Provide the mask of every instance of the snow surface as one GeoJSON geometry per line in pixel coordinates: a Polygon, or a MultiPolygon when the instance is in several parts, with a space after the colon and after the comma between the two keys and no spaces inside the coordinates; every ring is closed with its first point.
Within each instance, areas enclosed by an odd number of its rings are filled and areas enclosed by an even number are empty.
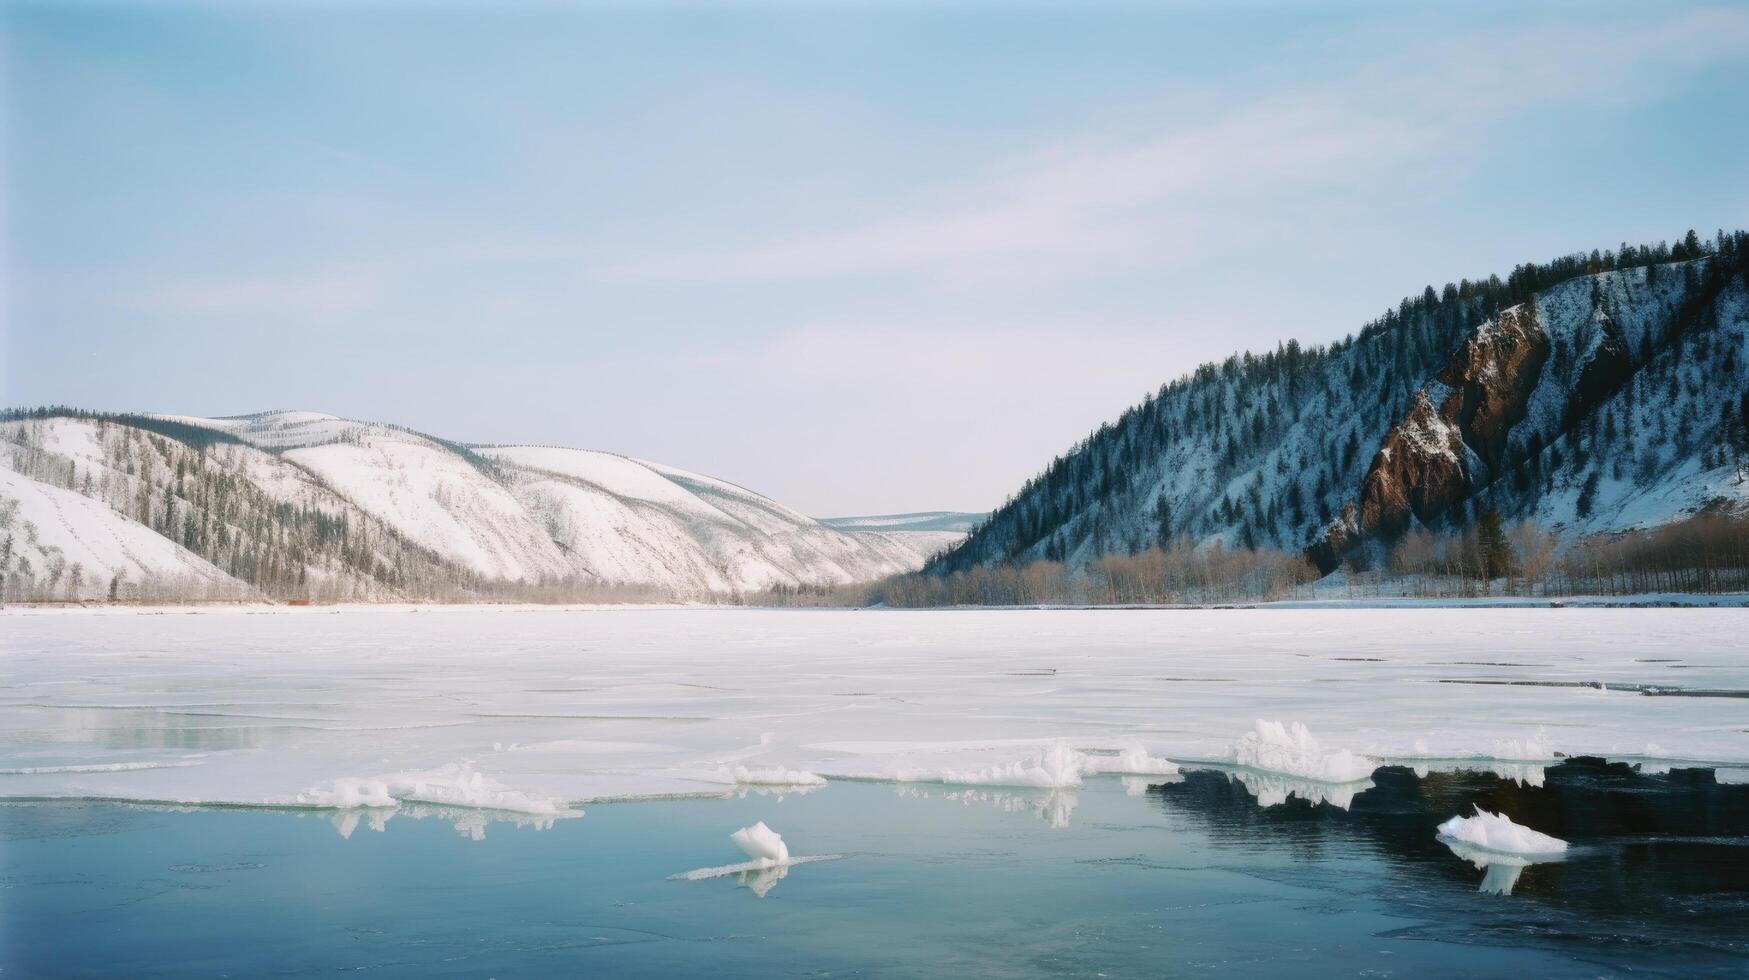
{"type": "Polygon", "coordinates": [[[1520,825],[1504,815],[1485,811],[1476,805],[1474,817],[1454,816],[1439,826],[1438,834],[1441,838],[1499,854],[1512,855],[1546,855],[1564,853],[1568,847],[1567,842],[1520,825]]]}
{"type": "Polygon", "coordinates": [[[429,440],[391,429],[375,428],[357,442],[339,442],[288,450],[283,457],[310,471],[367,512],[415,542],[492,578],[529,581],[566,576],[572,569],[557,545],[507,490],[457,454],[429,440]]]}
{"type": "Polygon", "coordinates": [[[1264,803],[1294,796],[1342,805],[1364,790],[1371,764],[1506,771],[1580,754],[1663,765],[1749,765],[1742,696],[1749,688],[1749,612],[1741,609],[1395,609],[875,611],[424,607],[207,608],[163,614],[109,610],[6,611],[0,627],[0,797],[75,797],[271,806],[493,808],[477,812],[545,820],[592,800],[810,790],[811,777],[975,782],[980,793],[1007,783],[1023,796],[1059,795],[1047,819],[1066,818],[1074,785],[1105,772],[1162,772],[1172,764],[1228,770],[1264,803]]]}
{"type": "Polygon", "coordinates": [[[921,531],[957,533],[962,536],[984,519],[985,514],[972,512],[929,511],[900,514],[855,516],[830,518],[821,518],[821,523],[847,530],[921,531]]]}
{"type": "Polygon", "coordinates": [[[64,566],[60,578],[66,599],[106,598],[115,576],[137,583],[148,576],[174,581],[186,596],[219,598],[252,594],[253,590],[231,578],[211,563],[139,523],[123,517],[101,503],[77,493],[32,480],[0,466],[0,537],[12,536],[14,552],[29,558],[39,577],[58,562],[64,566]]]}

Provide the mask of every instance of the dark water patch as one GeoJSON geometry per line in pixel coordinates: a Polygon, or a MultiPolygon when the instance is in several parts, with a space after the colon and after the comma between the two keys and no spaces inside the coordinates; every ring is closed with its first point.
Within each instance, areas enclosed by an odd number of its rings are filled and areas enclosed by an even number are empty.
{"type": "Polygon", "coordinates": [[[1282,847],[1297,858],[1293,863],[1246,866],[1248,873],[1301,885],[1319,879],[1357,856],[1376,856],[1390,868],[1388,875],[1353,878],[1362,888],[1431,919],[1387,935],[1466,944],[1547,946],[1587,962],[1701,974],[1749,966],[1749,934],[1742,928],[1749,905],[1749,786],[1718,783],[1711,769],[1680,769],[1644,776],[1629,765],[1578,757],[1548,768],[1540,788],[1478,772],[1434,773],[1420,779],[1403,767],[1383,767],[1347,810],[1295,800],[1261,809],[1239,783],[1215,772],[1189,772],[1182,783],[1150,788],[1169,812],[1185,815],[1207,832],[1217,847],[1250,855],[1260,848],[1282,847]],[[1571,843],[1565,859],[1518,868],[1476,867],[1437,839],[1437,825],[1451,816],[1470,814],[1476,805],[1571,843]],[[1503,882],[1507,893],[1470,900],[1462,896],[1503,882]]]}
{"type": "Polygon", "coordinates": [[[1725,698],[1749,698],[1749,690],[1737,689],[1709,689],[1685,688],[1654,684],[1617,682],[1475,679],[1463,679],[1441,678],[1438,683],[1485,686],[1513,686],[1567,688],[1581,688],[1624,693],[1635,693],[1651,696],[1725,698]]]}
{"type": "Polygon", "coordinates": [[[0,963],[8,974],[495,976],[1221,976],[1336,975],[1577,977],[1640,972],[1687,976],[1741,975],[1749,877],[1749,787],[1718,783],[1710,770],[1683,769],[1648,777],[1627,766],[1580,758],[1549,767],[1540,788],[1479,774],[1380,769],[1347,810],[1300,800],[1263,808],[1243,785],[1219,772],[1193,772],[1172,783],[1098,777],[1069,792],[836,783],[812,795],[600,805],[578,820],[551,822],[441,809],[293,814],[49,802],[0,808],[6,828],[33,827],[0,849],[5,928],[0,963]],[[1489,875],[1436,840],[1434,827],[1476,803],[1574,843],[1566,861],[1518,868],[1504,893],[1478,891],[1489,875]],[[763,819],[799,854],[843,854],[843,859],[701,881],[668,881],[668,875],[740,861],[728,832],[763,819]]]}

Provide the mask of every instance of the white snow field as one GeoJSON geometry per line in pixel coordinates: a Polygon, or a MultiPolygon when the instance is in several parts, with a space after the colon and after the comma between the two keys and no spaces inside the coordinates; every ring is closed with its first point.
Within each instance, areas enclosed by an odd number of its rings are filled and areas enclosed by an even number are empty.
{"type": "Polygon", "coordinates": [[[384,607],[209,608],[169,611],[9,610],[0,615],[0,798],[66,797],[316,808],[475,807],[537,821],[576,816],[589,801],[689,794],[832,791],[820,781],[847,778],[1002,787],[1054,794],[1106,773],[1171,774],[1175,765],[1228,769],[1266,805],[1294,796],[1344,805],[1365,788],[1373,765],[1492,770],[1530,782],[1562,755],[1593,754],[1659,769],[1691,762],[1749,765],[1749,612],[1739,609],[1556,609],[813,611],[690,608],[384,607]]]}

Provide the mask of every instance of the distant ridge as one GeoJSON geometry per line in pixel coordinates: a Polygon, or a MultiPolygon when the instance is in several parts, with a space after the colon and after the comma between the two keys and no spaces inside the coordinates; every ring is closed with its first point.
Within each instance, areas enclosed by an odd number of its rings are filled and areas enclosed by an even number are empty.
{"type": "Polygon", "coordinates": [[[0,598],[91,598],[145,594],[193,598],[259,595],[371,601],[396,598],[549,597],[638,594],[683,597],[854,583],[915,569],[964,533],[936,528],[831,526],[727,481],[634,458],[589,450],[511,445],[465,446],[401,426],[306,411],[277,411],[228,417],[95,413],[61,407],[0,413],[0,533],[11,531],[15,543],[0,558],[0,598]]]}
{"type": "Polygon", "coordinates": [[[925,531],[967,533],[988,515],[984,513],[944,511],[927,511],[901,514],[820,518],[821,523],[844,530],[925,531]]]}

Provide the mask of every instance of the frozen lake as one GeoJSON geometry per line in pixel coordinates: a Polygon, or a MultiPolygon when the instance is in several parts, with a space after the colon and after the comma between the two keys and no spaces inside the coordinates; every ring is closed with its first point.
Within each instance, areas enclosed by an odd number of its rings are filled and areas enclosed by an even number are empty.
{"type": "MultiPolygon", "coordinates": [[[[816,783],[820,777],[1069,786],[1091,769],[1150,772],[1181,763],[1248,761],[1280,777],[1358,783],[1375,763],[1397,762],[1419,770],[1478,768],[1533,781],[1557,755],[1593,755],[1658,769],[1681,761],[1749,765],[1749,611],[1738,609],[1493,609],[917,612],[421,608],[130,613],[51,612],[0,616],[0,797],[316,806],[417,802],[476,805],[562,818],[599,799],[724,794],[740,783],[816,783]],[[1317,745],[1272,761],[1233,754],[1258,719],[1306,725],[1317,745]]],[[[1304,794],[1339,800],[1350,794],[1311,785],[1304,794]]]]}
{"type": "Polygon", "coordinates": [[[0,965],[9,974],[254,974],[366,970],[377,975],[759,975],[853,971],[877,975],[1261,975],[1293,970],[1315,974],[1587,976],[1625,971],[1739,975],[1749,897],[1749,613],[1734,609],[1053,611],[905,612],[368,608],[364,609],[10,612],[0,617],[0,965]],[[1436,827],[1479,806],[1571,843],[1559,860],[1479,853],[1436,840],[1436,827]],[[690,882],[669,876],[744,860],[727,835],[758,820],[783,833],[791,856],[837,859],[690,882]]]}

